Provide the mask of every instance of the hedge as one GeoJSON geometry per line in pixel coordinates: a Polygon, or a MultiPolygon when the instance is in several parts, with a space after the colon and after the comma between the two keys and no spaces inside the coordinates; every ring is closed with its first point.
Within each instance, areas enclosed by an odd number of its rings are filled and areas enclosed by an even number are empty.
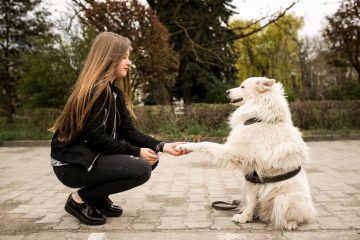
{"type": "MultiPolygon", "coordinates": [[[[227,122],[229,115],[237,108],[229,104],[195,104],[191,105],[187,105],[182,109],[171,106],[135,106],[135,113],[137,117],[135,124],[139,130],[145,133],[163,137],[181,137],[190,136],[202,137],[206,136],[223,137],[227,136],[229,129],[227,122]]],[[[332,131],[341,130],[360,130],[360,100],[354,100],[352,101],[314,101],[294,102],[290,103],[293,121],[295,126],[302,130],[315,130],[324,129],[332,131]]],[[[48,139],[51,135],[47,130],[54,122],[56,117],[61,112],[57,109],[29,109],[20,111],[16,117],[16,122],[12,124],[7,124],[4,117],[0,117],[0,140],[41,139],[48,139]]]]}
{"type": "MultiPolygon", "coordinates": [[[[237,108],[229,104],[196,104],[184,106],[183,114],[175,115],[171,106],[139,106],[135,107],[135,112],[137,116],[136,125],[145,132],[158,133],[163,130],[164,126],[170,125],[181,131],[185,131],[192,126],[197,125],[209,130],[215,130],[223,127],[227,125],[228,116],[237,108]]],[[[360,129],[360,100],[354,101],[315,101],[293,102],[289,104],[293,119],[294,125],[303,130],[322,129],[336,130],[339,129],[360,129]]]]}

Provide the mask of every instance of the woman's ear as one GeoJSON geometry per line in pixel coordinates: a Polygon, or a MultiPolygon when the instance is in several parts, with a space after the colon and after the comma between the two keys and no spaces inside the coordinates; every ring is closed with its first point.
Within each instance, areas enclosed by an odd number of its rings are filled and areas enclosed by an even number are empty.
{"type": "Polygon", "coordinates": [[[256,88],[260,93],[264,92],[268,90],[271,90],[272,86],[275,84],[276,80],[274,79],[269,79],[265,78],[261,80],[258,80],[256,83],[256,88]]]}

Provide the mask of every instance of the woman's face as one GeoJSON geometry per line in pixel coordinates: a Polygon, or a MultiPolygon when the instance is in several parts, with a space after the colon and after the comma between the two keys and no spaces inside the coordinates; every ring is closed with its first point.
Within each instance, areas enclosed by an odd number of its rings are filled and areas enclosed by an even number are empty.
{"type": "Polygon", "coordinates": [[[129,52],[128,50],[124,57],[120,60],[120,62],[117,67],[116,70],[116,76],[120,78],[123,77],[125,77],[127,75],[131,65],[131,62],[129,58],[130,54],[130,50],[129,52]]]}

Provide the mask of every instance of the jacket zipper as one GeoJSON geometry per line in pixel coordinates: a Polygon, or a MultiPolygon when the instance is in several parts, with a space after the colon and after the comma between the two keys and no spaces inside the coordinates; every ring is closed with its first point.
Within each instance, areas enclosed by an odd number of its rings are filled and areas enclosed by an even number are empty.
{"type": "MultiPolygon", "coordinates": [[[[115,94],[114,93],[115,103],[115,118],[113,130],[114,134],[113,132],[114,136],[113,136],[116,140],[116,114],[117,110],[116,103],[116,99],[117,95],[115,94]]],[[[99,153],[94,159],[91,164],[87,170],[88,171],[90,171],[92,169],[93,165],[99,156],[101,154],[99,153]]],[[[105,108],[105,118],[106,118],[107,110],[107,108],[105,108]]],[[[104,121],[104,126],[106,123],[106,119],[104,121]]]]}
{"type": "Polygon", "coordinates": [[[115,112],[114,123],[113,127],[112,134],[113,139],[116,139],[117,131],[116,132],[117,118],[117,105],[116,101],[117,97],[117,94],[113,92],[113,95],[115,99],[114,106],[115,104],[115,112]]]}
{"type": "Polygon", "coordinates": [[[96,156],[87,170],[88,171],[90,171],[92,169],[93,165],[99,156],[100,154],[100,153],[96,155],[98,156],[96,156]]]}
{"type": "Polygon", "coordinates": [[[109,109],[105,108],[105,114],[103,124],[106,128],[107,115],[107,112],[108,110],[109,109]]]}

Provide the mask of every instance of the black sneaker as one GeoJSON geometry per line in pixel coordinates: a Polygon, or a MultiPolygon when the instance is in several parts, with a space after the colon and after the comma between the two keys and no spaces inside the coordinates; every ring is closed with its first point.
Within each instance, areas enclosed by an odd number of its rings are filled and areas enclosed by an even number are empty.
{"type": "Polygon", "coordinates": [[[73,200],[71,193],[67,201],[65,206],[65,210],[70,214],[75,217],[81,222],[87,225],[101,225],[105,223],[106,221],[106,217],[93,206],[90,205],[86,203],[78,203],[73,200]]]}
{"type": "Polygon", "coordinates": [[[107,217],[118,217],[122,215],[123,211],[123,210],[120,206],[114,205],[112,201],[107,197],[105,197],[105,198],[93,200],[90,201],[90,203],[98,209],[101,213],[107,217]]]}

